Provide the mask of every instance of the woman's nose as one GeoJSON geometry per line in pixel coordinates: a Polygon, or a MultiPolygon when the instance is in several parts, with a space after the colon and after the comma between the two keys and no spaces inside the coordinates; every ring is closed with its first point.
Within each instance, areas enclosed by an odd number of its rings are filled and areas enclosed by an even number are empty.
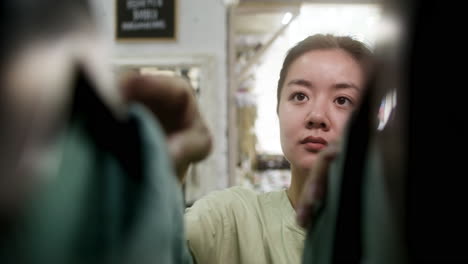
{"type": "Polygon", "coordinates": [[[305,122],[306,128],[311,129],[318,129],[329,130],[330,126],[330,123],[326,115],[326,111],[324,106],[318,106],[311,108],[311,109],[306,118],[305,122]]]}

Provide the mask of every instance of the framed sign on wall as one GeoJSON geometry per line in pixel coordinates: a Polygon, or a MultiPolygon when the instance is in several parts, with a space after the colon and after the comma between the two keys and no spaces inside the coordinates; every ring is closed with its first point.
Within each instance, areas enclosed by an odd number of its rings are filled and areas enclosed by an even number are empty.
{"type": "Polygon", "coordinates": [[[176,40],[177,30],[177,0],[116,0],[116,41],[147,41],[158,40],[176,40]]]}

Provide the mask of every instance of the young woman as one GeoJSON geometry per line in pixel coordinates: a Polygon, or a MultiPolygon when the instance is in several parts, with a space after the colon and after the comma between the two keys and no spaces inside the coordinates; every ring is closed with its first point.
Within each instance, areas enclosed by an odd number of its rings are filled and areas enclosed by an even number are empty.
{"type": "Polygon", "coordinates": [[[282,67],[277,89],[277,110],[280,126],[281,145],[285,156],[291,165],[291,184],[287,190],[258,194],[250,190],[238,187],[212,193],[196,202],[192,207],[186,210],[185,218],[188,244],[196,263],[300,263],[306,231],[296,223],[296,205],[305,182],[320,152],[330,144],[338,140],[350,115],[358,104],[365,85],[367,69],[371,59],[371,52],[364,44],[349,37],[340,37],[320,34],[308,37],[289,50],[282,67]]]}

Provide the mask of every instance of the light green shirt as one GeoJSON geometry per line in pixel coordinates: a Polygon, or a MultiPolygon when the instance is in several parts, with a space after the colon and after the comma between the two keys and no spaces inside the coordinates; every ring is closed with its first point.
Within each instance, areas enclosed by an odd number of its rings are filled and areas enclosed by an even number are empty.
{"type": "Polygon", "coordinates": [[[295,212],[290,203],[285,190],[259,194],[251,190],[239,187],[234,187],[226,190],[214,192],[196,202],[192,207],[186,210],[185,217],[188,244],[195,261],[200,264],[219,263],[229,264],[248,263],[260,264],[265,263],[300,263],[302,255],[305,236],[305,230],[298,226],[295,219],[295,212]]]}

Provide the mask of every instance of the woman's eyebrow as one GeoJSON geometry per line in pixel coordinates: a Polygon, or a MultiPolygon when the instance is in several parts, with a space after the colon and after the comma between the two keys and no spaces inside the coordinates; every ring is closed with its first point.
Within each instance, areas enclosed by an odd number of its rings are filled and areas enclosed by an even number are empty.
{"type": "Polygon", "coordinates": [[[336,83],[334,86],[334,88],[339,89],[348,89],[350,88],[358,90],[356,91],[361,91],[361,88],[353,83],[349,82],[339,82],[341,83],[336,83]]]}
{"type": "Polygon", "coordinates": [[[308,87],[312,87],[312,83],[306,80],[302,79],[294,79],[290,81],[287,84],[287,86],[294,85],[298,85],[308,87]]]}
{"type": "MultiPolygon", "coordinates": [[[[332,86],[336,89],[354,89],[359,92],[361,91],[361,88],[353,83],[351,82],[340,82],[335,84],[332,86]]],[[[310,81],[303,79],[293,79],[287,83],[287,86],[293,85],[297,85],[309,88],[313,87],[313,85],[310,81]]]]}

